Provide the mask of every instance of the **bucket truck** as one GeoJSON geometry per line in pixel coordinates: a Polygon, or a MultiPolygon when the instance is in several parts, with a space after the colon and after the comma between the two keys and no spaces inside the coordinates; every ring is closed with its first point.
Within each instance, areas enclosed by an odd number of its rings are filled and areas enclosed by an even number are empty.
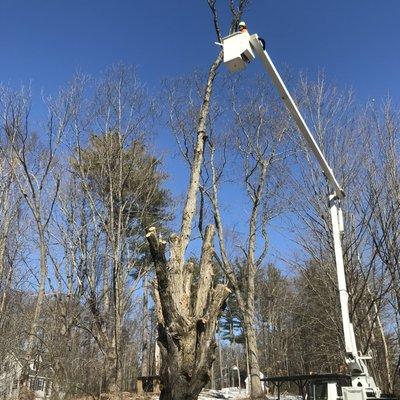
{"type": "MultiPolygon", "coordinates": [[[[370,358],[359,353],[355,338],[353,325],[350,320],[346,282],[341,240],[343,233],[343,216],[341,206],[345,194],[301,114],[270,57],[260,41],[257,34],[253,34],[237,32],[223,38],[221,44],[223,48],[224,63],[231,72],[243,70],[257,55],[271,78],[288,110],[296,123],[299,130],[309,149],[314,155],[329,183],[331,190],[329,201],[336,266],[346,355],[345,359],[348,369],[348,375],[329,374],[317,375],[303,375],[287,377],[286,381],[298,382],[301,392],[307,387],[309,398],[315,400],[336,400],[340,398],[347,400],[365,400],[369,398],[382,398],[381,393],[369,371],[365,360],[370,358]]],[[[278,387],[278,395],[281,382],[285,381],[285,377],[265,378],[278,387]]]]}

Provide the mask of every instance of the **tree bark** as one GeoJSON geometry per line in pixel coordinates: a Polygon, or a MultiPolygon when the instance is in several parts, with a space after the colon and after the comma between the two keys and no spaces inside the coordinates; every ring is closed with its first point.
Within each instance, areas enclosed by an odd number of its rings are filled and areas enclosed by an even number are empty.
{"type": "Polygon", "coordinates": [[[263,391],[260,379],[260,372],[258,360],[258,351],[257,344],[256,335],[254,327],[254,319],[251,312],[245,312],[244,317],[244,321],[245,333],[247,341],[247,348],[249,364],[249,374],[251,391],[251,395],[252,399],[264,398],[264,391],[263,391]]]}
{"type": "MultiPolygon", "coordinates": [[[[166,243],[158,238],[154,228],[149,229],[147,236],[155,265],[158,284],[158,295],[154,298],[160,304],[155,307],[161,310],[158,320],[158,341],[160,346],[162,361],[160,373],[162,388],[160,396],[160,400],[186,400],[197,399],[200,392],[210,379],[212,364],[215,358],[216,343],[215,338],[216,325],[219,313],[230,291],[225,285],[219,284],[213,287],[210,277],[213,273],[212,258],[214,251],[212,245],[214,234],[214,227],[210,224],[206,230],[201,253],[199,282],[195,293],[191,293],[192,266],[189,262],[180,274],[180,261],[173,257],[168,261],[165,256],[166,243]],[[192,307],[191,295],[195,295],[195,301],[192,307]]],[[[171,254],[175,252],[175,246],[181,246],[174,235],[170,240],[171,254]]]]}
{"type": "Polygon", "coordinates": [[[267,170],[266,163],[262,164],[262,169],[260,177],[260,181],[255,195],[253,199],[253,204],[249,226],[249,241],[247,255],[245,276],[244,283],[246,290],[242,291],[234,270],[228,258],[225,246],[222,220],[219,207],[217,185],[215,178],[216,174],[212,160],[211,164],[213,180],[212,192],[210,196],[217,228],[219,244],[222,258],[222,267],[230,284],[234,288],[235,295],[243,320],[247,342],[247,359],[249,364],[251,396],[252,399],[264,398],[263,390],[261,386],[256,335],[254,325],[255,316],[254,305],[254,282],[256,267],[254,259],[256,232],[256,224],[261,196],[264,188],[267,170]]]}
{"type": "Polygon", "coordinates": [[[148,300],[148,289],[147,278],[146,275],[143,279],[143,300],[142,311],[143,315],[142,328],[142,344],[141,375],[144,376],[150,375],[149,350],[150,350],[149,341],[149,323],[148,300]]]}

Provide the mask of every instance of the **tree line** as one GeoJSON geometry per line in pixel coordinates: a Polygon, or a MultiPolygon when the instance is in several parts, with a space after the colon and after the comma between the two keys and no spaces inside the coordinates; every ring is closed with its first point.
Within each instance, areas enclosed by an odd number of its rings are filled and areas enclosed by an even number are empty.
{"type": "MultiPolygon", "coordinates": [[[[28,86],[15,91],[3,85],[0,89],[1,140],[0,147],[0,356],[12,353],[26,366],[38,356],[53,370],[53,395],[72,397],[133,390],[136,376],[161,375],[163,399],[195,399],[206,385],[227,386],[232,365],[250,377],[252,399],[262,396],[260,376],[319,372],[345,372],[344,349],[328,202],[329,188],[267,77],[226,75],[220,69],[223,55],[219,53],[208,71],[163,82],[161,100],[150,97],[133,67],[114,66],[98,78],[78,75],[55,96],[44,98],[40,113],[28,86]],[[165,188],[174,179],[173,171],[166,171],[154,140],[159,127],[167,131],[189,174],[189,182],[181,200],[165,188]]],[[[290,80],[298,104],[345,190],[344,217],[346,222],[343,243],[351,315],[360,351],[374,355],[370,366],[381,388],[388,392],[398,391],[400,291],[399,256],[400,193],[399,148],[400,109],[389,100],[359,104],[353,93],[330,84],[321,73],[312,81],[303,76],[290,80]]],[[[238,22],[248,2],[231,5],[232,30],[238,22]]],[[[215,1],[208,1],[219,40],[221,36],[215,1]]]]}

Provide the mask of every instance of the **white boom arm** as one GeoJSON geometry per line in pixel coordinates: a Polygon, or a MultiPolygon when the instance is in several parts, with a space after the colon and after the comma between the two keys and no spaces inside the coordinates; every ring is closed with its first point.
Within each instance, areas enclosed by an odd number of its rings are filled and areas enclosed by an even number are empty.
{"type": "Polygon", "coordinates": [[[333,191],[329,199],[335,255],[340,300],[346,353],[346,360],[352,379],[352,386],[357,387],[362,387],[376,397],[380,397],[380,391],[369,372],[364,360],[368,358],[359,355],[356,344],[353,325],[350,320],[349,308],[341,241],[341,236],[343,232],[343,219],[339,201],[346,195],[336,179],[330,167],[283,81],[267,52],[263,48],[257,34],[249,35],[245,33],[234,33],[222,39],[224,50],[224,62],[232,72],[244,69],[247,63],[254,59],[254,52],[258,55],[278,90],[287,108],[291,114],[308,146],[315,156],[333,191]]]}
{"type": "Polygon", "coordinates": [[[315,140],[301,114],[284,83],[281,77],[269,56],[267,52],[263,50],[262,46],[256,34],[251,36],[250,37],[250,42],[252,47],[257,53],[267,71],[271,77],[281,96],[281,97],[296,123],[303,137],[306,141],[309,147],[314,154],[325,175],[329,181],[337,196],[340,198],[344,197],[344,192],[337,181],[323,154],[315,140]]]}

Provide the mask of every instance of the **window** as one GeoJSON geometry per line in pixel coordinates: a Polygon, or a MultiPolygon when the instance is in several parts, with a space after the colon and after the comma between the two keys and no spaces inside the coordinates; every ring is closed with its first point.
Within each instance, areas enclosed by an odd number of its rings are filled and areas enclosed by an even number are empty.
{"type": "Polygon", "coordinates": [[[327,383],[314,383],[309,386],[309,394],[310,400],[327,400],[327,383]]]}
{"type": "Polygon", "coordinates": [[[35,383],[35,379],[34,378],[30,378],[29,381],[29,388],[32,390],[34,390],[35,383]]]}
{"type": "Polygon", "coordinates": [[[44,382],[44,380],[39,378],[37,379],[36,380],[36,389],[34,390],[43,390],[44,382]]]}
{"type": "Polygon", "coordinates": [[[315,400],[327,400],[327,384],[325,383],[320,383],[315,385],[315,400]]]}
{"type": "Polygon", "coordinates": [[[31,378],[30,381],[30,389],[35,391],[39,391],[43,390],[44,386],[44,380],[41,378],[31,378]]]}

